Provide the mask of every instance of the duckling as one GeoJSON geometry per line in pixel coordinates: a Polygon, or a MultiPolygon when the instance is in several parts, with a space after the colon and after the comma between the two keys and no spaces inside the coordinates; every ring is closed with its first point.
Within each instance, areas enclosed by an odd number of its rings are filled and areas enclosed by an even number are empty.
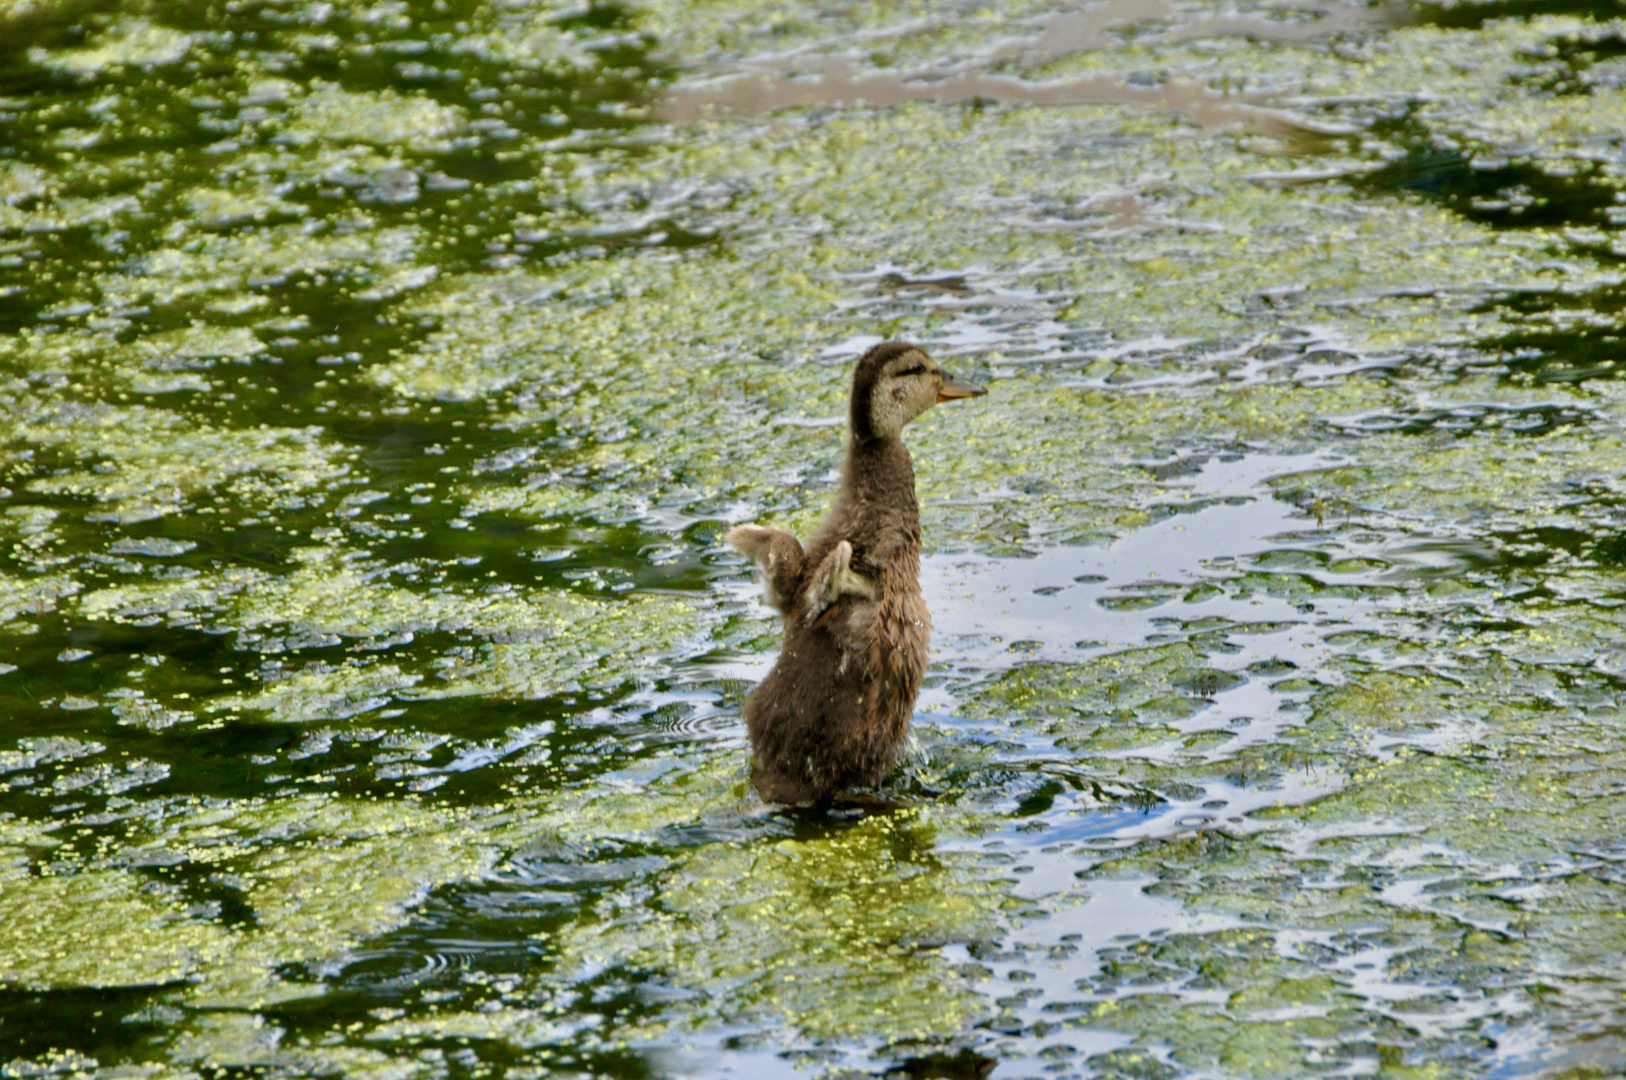
{"type": "Polygon", "coordinates": [[[930,616],[919,587],[921,531],[911,458],[901,439],[902,427],[937,403],[985,394],[985,389],[952,378],[917,345],[889,341],[871,348],[858,362],[852,376],[846,456],[841,485],[834,506],[806,549],[790,532],[751,524],[730,529],[723,540],[759,564],[768,601],[783,615],[785,640],[773,669],[748,697],[744,711],[753,754],[753,780],[765,802],[807,805],[824,800],[848,787],[875,787],[888,775],[901,753],[928,658],[930,616]]]}

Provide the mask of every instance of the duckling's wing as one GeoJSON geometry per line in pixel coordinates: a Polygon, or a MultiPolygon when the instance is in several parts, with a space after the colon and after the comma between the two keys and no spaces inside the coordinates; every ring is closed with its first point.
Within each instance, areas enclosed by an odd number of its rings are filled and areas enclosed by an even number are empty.
{"type": "Polygon", "coordinates": [[[766,599],[783,614],[789,614],[794,607],[797,582],[802,573],[805,556],[803,548],[797,538],[783,530],[767,526],[745,525],[730,529],[723,538],[726,543],[756,561],[762,570],[766,599]]]}
{"type": "Polygon", "coordinates": [[[853,569],[851,565],[853,551],[850,543],[843,539],[830,551],[813,571],[803,589],[804,604],[803,615],[807,621],[812,622],[843,596],[850,595],[873,599],[879,595],[875,583],[853,569]]]}

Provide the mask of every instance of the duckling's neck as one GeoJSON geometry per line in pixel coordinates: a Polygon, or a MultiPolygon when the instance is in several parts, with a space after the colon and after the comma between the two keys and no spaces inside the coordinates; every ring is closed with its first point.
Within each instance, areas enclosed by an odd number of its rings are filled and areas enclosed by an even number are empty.
{"type": "Polygon", "coordinates": [[[867,438],[850,437],[843,476],[842,498],[849,508],[878,509],[896,513],[904,523],[918,526],[918,515],[911,458],[901,439],[894,436],[867,438]]]}

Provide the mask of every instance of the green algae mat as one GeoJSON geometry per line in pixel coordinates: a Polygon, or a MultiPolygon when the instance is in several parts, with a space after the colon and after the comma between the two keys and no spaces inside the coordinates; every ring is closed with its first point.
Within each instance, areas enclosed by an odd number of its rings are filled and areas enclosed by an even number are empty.
{"type": "Polygon", "coordinates": [[[1129,0],[1071,3],[464,0],[10,0],[0,3],[0,1077],[1134,1077],[1619,1077],[1626,1067],[1626,5],[1614,3],[1129,0]],[[746,520],[807,530],[829,504],[840,462],[845,371],[866,346],[890,336],[917,340],[991,393],[914,426],[935,651],[909,754],[874,813],[775,814],[750,793],[739,706],[777,649],[777,626],[721,532],[746,520]]]}

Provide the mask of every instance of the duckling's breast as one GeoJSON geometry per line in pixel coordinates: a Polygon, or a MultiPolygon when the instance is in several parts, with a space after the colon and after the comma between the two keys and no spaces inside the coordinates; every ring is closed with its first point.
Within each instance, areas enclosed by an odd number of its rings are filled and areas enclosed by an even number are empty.
{"type": "Polygon", "coordinates": [[[929,658],[930,616],[918,584],[919,552],[915,544],[907,544],[888,558],[884,590],[871,620],[869,634],[871,641],[869,723],[883,738],[901,747],[929,658]]]}

